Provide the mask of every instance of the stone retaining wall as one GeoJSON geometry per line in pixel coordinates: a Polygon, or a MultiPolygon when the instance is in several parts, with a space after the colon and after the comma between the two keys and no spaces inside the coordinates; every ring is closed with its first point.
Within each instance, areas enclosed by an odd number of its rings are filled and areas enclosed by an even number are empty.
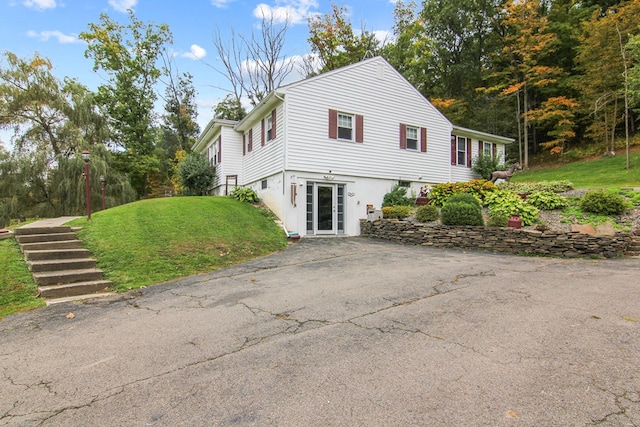
{"type": "Polygon", "coordinates": [[[631,233],[617,232],[612,236],[596,236],[575,232],[570,233],[494,227],[432,225],[395,219],[361,220],[361,236],[388,240],[400,243],[439,247],[482,250],[512,253],[521,253],[567,257],[599,257],[610,258],[624,255],[632,241],[631,233]]]}

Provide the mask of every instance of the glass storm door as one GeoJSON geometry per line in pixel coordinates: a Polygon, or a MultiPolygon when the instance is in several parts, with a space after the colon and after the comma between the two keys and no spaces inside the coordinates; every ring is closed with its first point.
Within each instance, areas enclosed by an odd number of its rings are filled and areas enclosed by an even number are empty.
{"type": "Polygon", "coordinates": [[[313,234],[333,234],[344,233],[344,185],[337,184],[311,183],[307,187],[307,231],[313,234]]]}

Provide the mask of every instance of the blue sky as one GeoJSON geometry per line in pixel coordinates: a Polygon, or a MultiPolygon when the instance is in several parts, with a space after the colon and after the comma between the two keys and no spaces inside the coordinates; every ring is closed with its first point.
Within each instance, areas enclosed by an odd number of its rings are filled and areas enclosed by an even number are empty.
{"type": "MultiPolygon", "coordinates": [[[[299,56],[309,53],[307,18],[312,14],[325,14],[331,10],[331,0],[81,0],[0,0],[0,51],[10,51],[22,58],[30,58],[36,52],[52,61],[54,74],[61,79],[66,76],[74,77],[94,91],[105,76],[92,71],[93,61],[84,57],[86,45],[76,37],[80,32],[88,30],[88,23],[98,23],[100,13],[107,13],[113,21],[128,24],[127,9],[133,9],[138,19],[144,23],[169,24],[174,40],[175,61],[179,72],[191,72],[197,93],[198,121],[202,129],[212,117],[212,109],[226,94],[220,87],[229,87],[225,79],[213,70],[219,64],[212,38],[218,29],[226,41],[231,27],[238,34],[250,35],[252,28],[256,29],[261,13],[272,14],[275,20],[289,15],[291,24],[287,36],[284,52],[288,57],[299,56]]],[[[335,5],[347,7],[355,31],[362,28],[379,33],[381,37],[390,32],[393,24],[393,11],[395,0],[334,0],[335,5]]],[[[7,132],[1,132],[0,138],[5,148],[9,148],[7,132]]]]}

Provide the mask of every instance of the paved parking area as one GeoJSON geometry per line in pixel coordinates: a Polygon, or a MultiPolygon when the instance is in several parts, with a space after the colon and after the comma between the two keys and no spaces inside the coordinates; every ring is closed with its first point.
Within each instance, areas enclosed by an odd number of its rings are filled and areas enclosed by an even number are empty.
{"type": "Polygon", "coordinates": [[[0,323],[0,426],[269,426],[640,426],[640,261],[636,259],[593,260],[522,257],[399,245],[360,238],[305,239],[282,252],[235,267],[90,302],[61,304],[8,317],[0,323]]]}

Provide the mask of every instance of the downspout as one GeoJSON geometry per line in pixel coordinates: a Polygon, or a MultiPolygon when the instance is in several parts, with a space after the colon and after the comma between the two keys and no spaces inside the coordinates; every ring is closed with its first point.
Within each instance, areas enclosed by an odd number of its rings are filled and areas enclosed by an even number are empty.
{"type": "MultiPolygon", "coordinates": [[[[286,190],[287,183],[286,170],[288,161],[287,160],[288,153],[287,148],[287,128],[288,116],[286,112],[286,106],[285,99],[278,94],[277,91],[274,91],[274,96],[282,102],[283,131],[282,135],[283,141],[283,152],[282,179],[282,194],[283,194],[281,210],[285,216],[287,207],[286,190]]],[[[283,227],[288,236],[288,232],[283,221],[283,227]]]]}

